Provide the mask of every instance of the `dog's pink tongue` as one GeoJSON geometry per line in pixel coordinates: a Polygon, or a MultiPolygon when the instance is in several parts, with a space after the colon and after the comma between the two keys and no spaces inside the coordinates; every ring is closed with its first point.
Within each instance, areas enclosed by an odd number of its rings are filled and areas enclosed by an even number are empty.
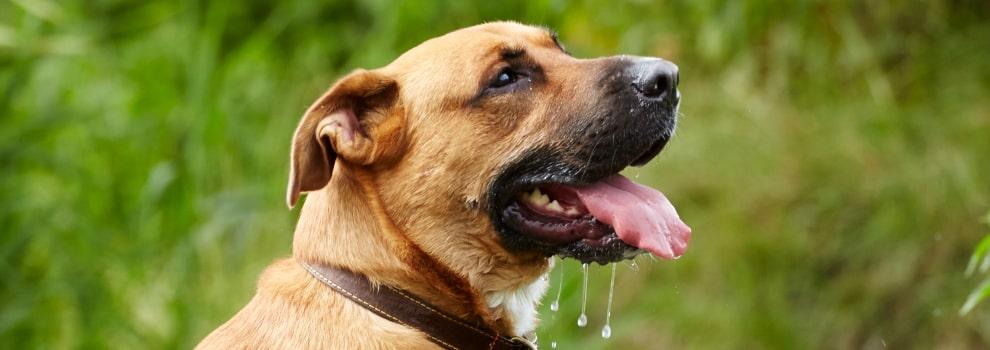
{"type": "Polygon", "coordinates": [[[599,220],[613,227],[619,238],[628,244],[648,251],[661,258],[672,259],[681,256],[685,251],[691,236],[691,229],[681,221],[674,207],[661,192],[634,182],[620,175],[613,175],[601,181],[585,186],[575,188],[577,195],[591,214],[599,220]]]}

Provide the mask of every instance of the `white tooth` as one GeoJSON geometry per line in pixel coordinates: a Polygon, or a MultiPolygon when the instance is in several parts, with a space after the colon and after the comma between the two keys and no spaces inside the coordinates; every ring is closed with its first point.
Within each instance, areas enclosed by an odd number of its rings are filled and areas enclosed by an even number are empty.
{"type": "Polygon", "coordinates": [[[560,204],[555,200],[552,200],[547,207],[547,208],[553,211],[562,212],[564,211],[560,204]]]}
{"type": "Polygon", "coordinates": [[[550,201],[549,197],[548,196],[544,194],[545,195],[540,195],[536,203],[540,205],[547,205],[550,201]]]}
{"type": "Polygon", "coordinates": [[[540,199],[542,195],[539,190],[538,188],[533,190],[534,191],[530,193],[530,198],[529,198],[532,203],[538,204],[540,203],[540,199]]]}
{"type": "Polygon", "coordinates": [[[570,207],[566,209],[566,214],[571,215],[577,215],[578,213],[578,212],[575,208],[571,207],[570,207]]]}

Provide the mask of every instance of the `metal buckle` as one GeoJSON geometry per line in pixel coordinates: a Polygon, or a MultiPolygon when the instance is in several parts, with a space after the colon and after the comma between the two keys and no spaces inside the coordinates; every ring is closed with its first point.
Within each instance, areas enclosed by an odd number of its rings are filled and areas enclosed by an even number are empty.
{"type": "Polygon", "coordinates": [[[518,343],[520,343],[526,346],[530,349],[533,350],[537,350],[538,346],[535,342],[524,337],[519,336],[515,336],[509,339],[512,341],[518,343]]]}

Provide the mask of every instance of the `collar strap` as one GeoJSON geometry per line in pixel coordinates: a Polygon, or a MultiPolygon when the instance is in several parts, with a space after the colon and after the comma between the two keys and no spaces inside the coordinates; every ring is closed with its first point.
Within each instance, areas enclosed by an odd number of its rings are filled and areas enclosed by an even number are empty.
{"type": "Polygon", "coordinates": [[[396,323],[422,331],[433,342],[445,349],[453,350],[468,349],[511,350],[536,349],[536,344],[522,337],[509,337],[503,336],[483,325],[474,324],[443,312],[431,305],[405,291],[387,285],[373,286],[366,276],[335,267],[300,262],[302,266],[312,275],[338,293],[377,315],[396,323]]]}

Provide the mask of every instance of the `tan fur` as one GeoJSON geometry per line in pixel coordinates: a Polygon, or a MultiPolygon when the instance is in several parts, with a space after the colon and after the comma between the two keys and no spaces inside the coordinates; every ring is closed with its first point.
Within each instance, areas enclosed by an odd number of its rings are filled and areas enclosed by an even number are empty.
{"type": "Polygon", "coordinates": [[[565,116],[550,112],[563,106],[588,104],[589,89],[595,88],[583,72],[588,61],[575,59],[563,53],[544,30],[501,21],[464,29],[424,42],[382,69],[355,72],[337,83],[307,111],[294,138],[288,200],[292,206],[301,192],[309,192],[294,234],[292,257],[275,263],[266,270],[259,281],[257,294],[239,313],[207,337],[198,348],[211,349],[248,348],[419,349],[436,347],[419,332],[383,319],[345,299],[309,275],[297,262],[306,261],[341,266],[367,275],[375,282],[398,286],[461,318],[483,322],[504,334],[514,335],[512,318],[503,306],[488,307],[487,296],[527,289],[549,269],[548,259],[541,255],[510,252],[503,247],[484,208],[486,187],[501,168],[536,142],[555,147],[567,147],[568,140],[554,140],[551,131],[565,116]],[[499,49],[506,46],[523,47],[553,81],[540,91],[515,104],[494,102],[475,107],[466,107],[484,78],[497,62],[499,49]],[[353,111],[362,128],[349,140],[342,137],[348,116],[339,111],[353,111]]]}

